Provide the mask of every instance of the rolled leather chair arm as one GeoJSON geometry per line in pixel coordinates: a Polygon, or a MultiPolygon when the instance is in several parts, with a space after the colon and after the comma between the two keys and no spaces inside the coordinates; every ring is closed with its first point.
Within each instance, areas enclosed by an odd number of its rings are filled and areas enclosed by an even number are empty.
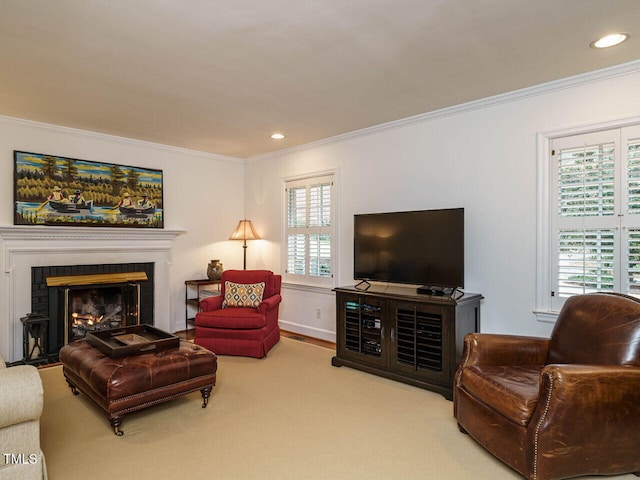
{"type": "Polygon", "coordinates": [[[281,302],[282,298],[280,294],[275,294],[270,297],[264,299],[258,307],[258,311],[262,313],[266,313],[267,311],[272,309],[278,305],[281,302]]]}
{"type": "Polygon", "coordinates": [[[599,420],[607,422],[613,408],[621,414],[628,413],[633,416],[635,424],[640,420],[640,367],[629,365],[593,365],[571,364],[551,364],[544,367],[541,373],[541,387],[538,410],[546,404],[550,410],[553,402],[553,415],[557,416],[555,422],[572,417],[587,422],[595,419],[589,418],[588,413],[602,415],[599,420]]]}
{"type": "Polygon", "coordinates": [[[211,311],[221,309],[224,298],[222,295],[216,295],[211,297],[208,297],[200,301],[200,307],[202,311],[211,311]]]}
{"type": "Polygon", "coordinates": [[[28,421],[40,419],[43,407],[43,389],[40,376],[35,366],[21,365],[13,367],[0,369],[0,428],[28,421]]]}
{"type": "MultiPolygon", "coordinates": [[[[596,468],[599,474],[612,474],[631,471],[640,466],[640,461],[637,454],[640,443],[640,431],[637,427],[640,423],[640,367],[626,365],[616,366],[552,364],[545,366],[541,374],[541,387],[539,400],[527,430],[527,441],[536,446],[527,462],[536,463],[539,470],[545,470],[545,462],[555,460],[556,478],[564,478],[562,468],[566,467],[566,478],[594,470],[585,469],[583,473],[577,472],[576,466],[588,458],[589,468],[596,468]],[[634,466],[622,464],[629,458],[637,460],[634,466]]],[[[547,478],[541,473],[540,478],[547,478]]]]}
{"type": "Polygon", "coordinates": [[[545,365],[548,354],[549,339],[540,337],[494,334],[469,333],[465,337],[461,363],[461,367],[476,365],[545,365]]]}

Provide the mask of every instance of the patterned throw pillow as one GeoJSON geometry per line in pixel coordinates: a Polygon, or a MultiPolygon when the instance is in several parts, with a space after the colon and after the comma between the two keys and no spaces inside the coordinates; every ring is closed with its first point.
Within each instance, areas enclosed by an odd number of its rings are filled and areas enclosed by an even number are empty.
{"type": "Polygon", "coordinates": [[[251,307],[258,308],[263,298],[265,284],[264,282],[253,284],[239,284],[227,281],[225,281],[225,297],[221,308],[234,307],[251,307]]]}

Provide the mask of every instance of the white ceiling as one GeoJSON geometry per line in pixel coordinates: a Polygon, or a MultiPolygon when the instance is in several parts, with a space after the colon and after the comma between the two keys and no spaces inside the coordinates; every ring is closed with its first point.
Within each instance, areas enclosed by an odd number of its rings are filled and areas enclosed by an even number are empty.
{"type": "Polygon", "coordinates": [[[459,104],[638,59],[640,55],[640,0],[126,0],[0,0],[0,115],[24,119],[243,158],[322,139],[459,104]],[[603,50],[588,48],[591,41],[604,34],[619,31],[630,32],[631,39],[619,47],[603,50]],[[288,136],[277,142],[268,137],[277,130],[288,136]]]}

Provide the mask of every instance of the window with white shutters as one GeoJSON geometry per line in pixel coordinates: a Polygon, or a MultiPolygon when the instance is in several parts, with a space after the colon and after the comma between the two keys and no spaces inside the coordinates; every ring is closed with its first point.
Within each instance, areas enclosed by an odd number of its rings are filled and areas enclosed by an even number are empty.
{"type": "Polygon", "coordinates": [[[550,226],[550,284],[551,308],[558,311],[566,299],[573,295],[594,292],[620,292],[640,296],[640,125],[556,138],[550,142],[551,151],[550,226]]]}
{"type": "Polygon", "coordinates": [[[334,248],[335,242],[334,213],[334,175],[324,175],[316,177],[287,181],[285,185],[286,220],[285,247],[286,264],[285,269],[285,279],[290,282],[307,284],[332,286],[334,273],[334,248]]]}
{"type": "Polygon", "coordinates": [[[625,246],[625,262],[626,290],[629,294],[640,297],[640,126],[633,128],[624,129],[623,139],[626,149],[625,153],[627,178],[626,183],[626,198],[627,216],[634,220],[626,225],[625,246]]]}

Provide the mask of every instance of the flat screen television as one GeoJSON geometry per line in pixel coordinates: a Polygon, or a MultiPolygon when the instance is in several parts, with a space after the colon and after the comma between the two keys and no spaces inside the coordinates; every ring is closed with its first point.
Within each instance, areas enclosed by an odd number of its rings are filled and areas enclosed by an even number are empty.
{"type": "Polygon", "coordinates": [[[459,208],[354,215],[354,276],[356,280],[423,285],[428,288],[417,290],[425,292],[429,290],[438,291],[454,290],[464,287],[464,208],[459,208]]]}

